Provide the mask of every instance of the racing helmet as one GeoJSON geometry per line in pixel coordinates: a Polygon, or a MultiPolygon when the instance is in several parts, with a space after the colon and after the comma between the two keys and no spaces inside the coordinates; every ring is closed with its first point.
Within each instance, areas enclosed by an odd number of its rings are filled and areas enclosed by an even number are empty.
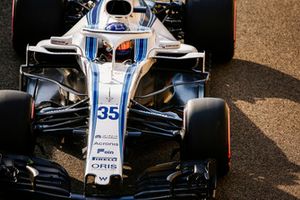
{"type": "MultiPolygon", "coordinates": [[[[132,53],[133,43],[132,41],[124,41],[116,50],[116,60],[118,61],[122,61],[130,59],[132,57],[132,53]]],[[[129,29],[130,28],[123,23],[121,22],[111,22],[113,23],[109,23],[105,28],[105,30],[110,31],[128,31],[129,29]]]]}
{"type": "Polygon", "coordinates": [[[128,31],[129,29],[124,23],[120,22],[114,22],[107,24],[107,26],[105,28],[105,30],[112,31],[128,31]]]}

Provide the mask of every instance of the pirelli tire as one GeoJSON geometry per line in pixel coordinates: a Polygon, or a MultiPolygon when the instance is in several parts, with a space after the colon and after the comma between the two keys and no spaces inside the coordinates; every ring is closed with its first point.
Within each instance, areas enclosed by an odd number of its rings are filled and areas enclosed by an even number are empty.
{"type": "Polygon", "coordinates": [[[33,153],[35,144],[35,137],[32,130],[33,106],[33,101],[31,95],[20,91],[8,90],[0,90],[0,130],[1,128],[0,137],[0,153],[15,153],[25,155],[29,155],[33,153]]]}
{"type": "Polygon", "coordinates": [[[217,172],[218,176],[224,176],[229,172],[231,152],[230,151],[230,118],[229,109],[224,100],[217,98],[203,98],[199,99],[195,99],[188,101],[184,111],[184,126],[185,134],[184,134],[181,146],[181,160],[197,160],[214,159],[216,160],[217,172]]]}
{"type": "Polygon", "coordinates": [[[236,17],[235,0],[186,0],[184,8],[184,25],[185,43],[192,45],[198,49],[199,52],[204,50],[208,53],[212,55],[212,60],[216,63],[222,63],[227,62],[231,60],[234,54],[235,40],[235,19],[236,17]]]}
{"type": "Polygon", "coordinates": [[[44,39],[48,39],[52,36],[59,36],[63,34],[64,26],[64,0],[13,0],[12,11],[12,39],[13,47],[17,53],[25,53],[25,51],[27,44],[35,45],[38,42],[44,39]]]}

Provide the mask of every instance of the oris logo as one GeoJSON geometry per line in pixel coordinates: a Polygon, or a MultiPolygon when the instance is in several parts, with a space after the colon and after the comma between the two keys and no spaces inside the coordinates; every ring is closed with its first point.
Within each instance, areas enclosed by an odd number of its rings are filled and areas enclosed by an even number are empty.
{"type": "Polygon", "coordinates": [[[90,166],[94,169],[104,170],[109,169],[115,170],[116,168],[117,170],[117,165],[115,164],[93,164],[90,166]]]}

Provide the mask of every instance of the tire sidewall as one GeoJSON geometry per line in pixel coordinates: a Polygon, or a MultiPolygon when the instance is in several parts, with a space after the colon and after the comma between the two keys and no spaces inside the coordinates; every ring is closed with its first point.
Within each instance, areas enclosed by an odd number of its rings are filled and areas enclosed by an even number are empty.
{"type": "Polygon", "coordinates": [[[230,142],[229,111],[227,105],[223,100],[215,98],[206,98],[202,99],[198,99],[189,101],[184,111],[184,131],[185,133],[181,145],[181,160],[196,160],[215,159],[217,163],[218,174],[222,176],[228,173],[230,162],[230,142]],[[204,104],[208,104],[208,108],[207,106],[206,109],[204,104]],[[196,108],[200,106],[202,108],[196,108]]]}
{"type": "Polygon", "coordinates": [[[6,90],[2,90],[0,93],[0,111],[1,109],[0,118],[0,125],[1,129],[0,140],[0,151],[8,153],[29,154],[33,154],[35,143],[35,136],[33,132],[32,126],[33,110],[33,101],[32,97],[28,94],[23,92],[18,91],[6,90]]]}
{"type": "Polygon", "coordinates": [[[24,53],[26,48],[27,44],[34,45],[41,40],[50,38],[52,36],[59,36],[63,34],[64,28],[64,0],[13,0],[12,23],[12,41],[14,49],[19,53],[24,53]]]}
{"type": "Polygon", "coordinates": [[[227,62],[231,60],[234,54],[235,40],[235,19],[236,13],[235,4],[234,0],[187,0],[184,9],[184,21],[185,43],[189,44],[195,47],[200,51],[204,50],[208,53],[211,53],[214,62],[227,62]]]}

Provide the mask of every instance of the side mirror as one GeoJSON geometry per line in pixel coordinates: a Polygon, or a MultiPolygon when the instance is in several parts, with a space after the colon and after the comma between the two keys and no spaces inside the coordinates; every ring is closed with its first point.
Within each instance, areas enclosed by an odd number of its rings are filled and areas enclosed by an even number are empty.
{"type": "MultiPolygon", "coordinates": [[[[69,46],[67,47],[63,47],[66,48],[70,48],[70,47],[78,49],[80,51],[80,55],[83,56],[84,56],[83,50],[82,50],[80,46],[72,43],[73,39],[72,36],[69,36],[55,37],[54,36],[50,38],[50,43],[54,45],[69,46]]],[[[62,46],[61,48],[63,48],[62,46]]]]}
{"type": "Polygon", "coordinates": [[[50,39],[50,43],[56,45],[66,45],[64,46],[72,45],[72,36],[63,36],[61,37],[51,37],[50,39]]]}

